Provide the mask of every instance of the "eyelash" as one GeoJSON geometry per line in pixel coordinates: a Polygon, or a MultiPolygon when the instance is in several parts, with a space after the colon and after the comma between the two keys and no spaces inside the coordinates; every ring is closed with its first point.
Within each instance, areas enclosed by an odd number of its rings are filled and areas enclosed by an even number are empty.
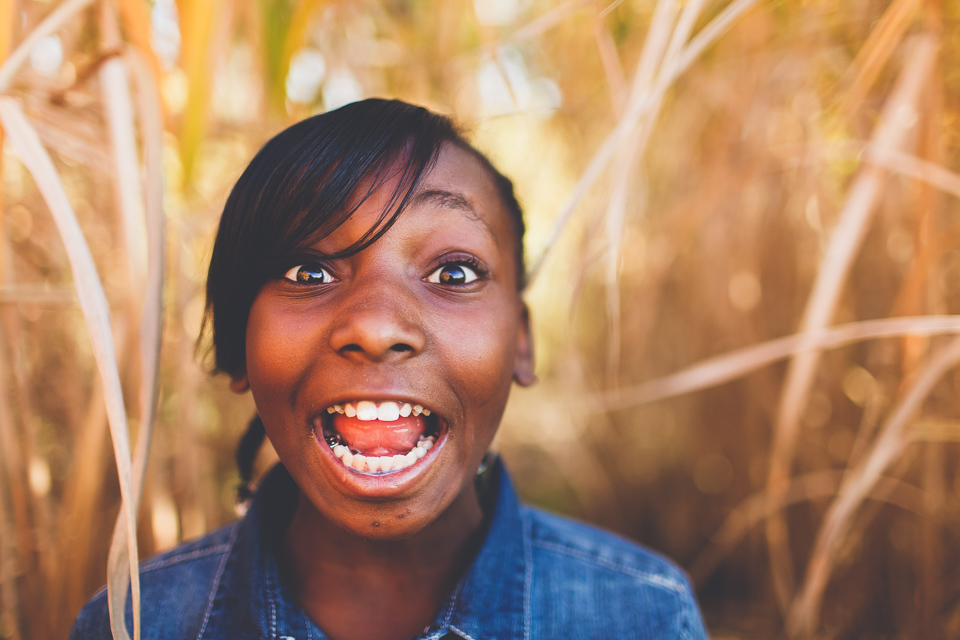
{"type": "MultiPolygon", "coordinates": [[[[470,255],[453,255],[442,258],[435,268],[430,271],[431,275],[443,267],[457,265],[467,266],[475,272],[477,281],[485,279],[488,275],[488,271],[483,264],[477,257],[470,255]]],[[[467,286],[473,283],[467,283],[462,285],[447,285],[450,286],[467,286]]]]}
{"type": "Polygon", "coordinates": [[[315,261],[305,261],[305,262],[295,265],[286,270],[282,278],[299,286],[314,286],[318,284],[329,284],[337,280],[332,274],[330,269],[324,265],[315,261]],[[311,283],[299,282],[296,277],[300,270],[306,268],[316,271],[321,271],[330,279],[329,282],[311,283]],[[290,277],[291,272],[294,274],[290,277]]]}
{"type": "Polygon", "coordinates": [[[439,261],[438,268],[452,264],[459,264],[469,266],[475,270],[478,274],[487,272],[482,262],[476,256],[470,255],[454,255],[452,256],[446,256],[439,261]]]}

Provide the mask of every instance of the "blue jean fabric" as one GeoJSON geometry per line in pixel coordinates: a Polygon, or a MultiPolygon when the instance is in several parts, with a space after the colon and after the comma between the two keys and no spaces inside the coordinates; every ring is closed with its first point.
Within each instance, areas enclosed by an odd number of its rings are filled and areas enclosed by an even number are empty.
{"type": "MultiPolygon", "coordinates": [[[[669,561],[637,545],[599,529],[521,505],[501,463],[492,469],[496,498],[486,538],[474,562],[435,619],[419,638],[434,640],[449,635],[467,640],[562,638],[706,639],[707,635],[686,576],[669,561]]],[[[260,638],[275,640],[322,640],[327,636],[298,608],[281,581],[270,541],[286,520],[275,518],[275,505],[296,497],[296,488],[280,464],[263,483],[245,517],[230,526],[141,564],[142,636],[145,640],[237,640],[260,638]]],[[[102,590],[80,611],[69,640],[110,639],[106,594],[102,590]]],[[[129,601],[126,622],[132,628],[129,601]]]]}

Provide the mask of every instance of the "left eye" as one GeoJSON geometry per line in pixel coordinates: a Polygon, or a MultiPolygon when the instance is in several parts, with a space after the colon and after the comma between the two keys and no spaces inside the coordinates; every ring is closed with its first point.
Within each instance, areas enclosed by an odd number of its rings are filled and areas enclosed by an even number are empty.
{"type": "Polygon", "coordinates": [[[428,282],[449,285],[461,285],[470,283],[477,280],[478,276],[476,272],[468,266],[461,264],[449,264],[441,267],[430,274],[427,279],[428,282]]]}
{"type": "Polygon", "coordinates": [[[300,284],[325,284],[333,282],[333,278],[327,270],[320,266],[315,264],[305,264],[293,267],[286,272],[283,276],[287,279],[300,284]]]}

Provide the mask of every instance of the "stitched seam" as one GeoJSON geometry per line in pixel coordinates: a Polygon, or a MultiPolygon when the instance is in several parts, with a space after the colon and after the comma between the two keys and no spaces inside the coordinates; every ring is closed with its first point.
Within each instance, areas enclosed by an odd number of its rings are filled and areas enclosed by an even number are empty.
{"type": "Polygon", "coordinates": [[[524,582],[524,610],[523,614],[524,626],[524,640],[529,640],[530,636],[530,627],[532,579],[533,568],[532,549],[532,538],[530,521],[526,510],[521,510],[520,515],[522,526],[525,571],[524,582]]]}
{"type": "Polygon", "coordinates": [[[277,596],[276,587],[273,580],[273,576],[268,571],[265,580],[265,589],[267,593],[268,604],[270,613],[270,627],[269,631],[271,640],[277,640],[277,605],[276,600],[277,596]]]}
{"type": "Polygon", "coordinates": [[[690,640],[693,636],[689,633],[690,629],[689,620],[687,615],[683,615],[681,621],[681,625],[679,631],[679,636],[678,636],[680,640],[690,640]]]}
{"type": "Polygon", "coordinates": [[[680,636],[681,640],[694,640],[695,636],[694,629],[696,625],[694,621],[696,608],[695,601],[692,606],[688,599],[685,598],[681,603],[682,609],[681,617],[680,636]]]}
{"type": "Polygon", "coordinates": [[[443,631],[450,627],[450,621],[457,606],[462,587],[462,583],[458,584],[450,598],[450,602],[439,631],[443,631]]]}
{"type": "Polygon", "coordinates": [[[466,640],[475,640],[473,637],[461,630],[457,627],[453,625],[449,625],[449,629],[453,631],[459,635],[466,640]]]}
{"type": "Polygon", "coordinates": [[[270,583],[271,588],[270,591],[271,603],[270,601],[271,619],[271,637],[276,638],[278,634],[278,604],[279,597],[278,586],[271,576],[270,583]]]}
{"type": "MultiPolygon", "coordinates": [[[[196,640],[202,639],[211,616],[213,607],[225,567],[230,556],[229,551],[224,554],[215,576],[208,604],[199,633],[196,640]]],[[[230,537],[225,546],[231,551],[234,544],[240,528],[240,523],[231,532],[230,537]]]]}
{"type": "Polygon", "coordinates": [[[553,543],[534,541],[534,545],[540,548],[553,551],[593,563],[643,580],[653,585],[664,587],[683,594],[687,590],[680,582],[662,575],[641,571],[629,566],[614,562],[588,554],[576,549],[553,543]]]}
{"type": "Polygon", "coordinates": [[[149,561],[141,565],[140,569],[141,573],[147,573],[159,569],[175,565],[192,560],[223,552],[228,549],[228,544],[221,544],[216,546],[164,559],[163,560],[149,561]]]}
{"type": "Polygon", "coordinates": [[[680,633],[678,637],[682,640],[689,640],[693,636],[687,631],[690,631],[690,608],[686,605],[687,603],[681,600],[680,603],[680,625],[678,629],[680,633]]]}

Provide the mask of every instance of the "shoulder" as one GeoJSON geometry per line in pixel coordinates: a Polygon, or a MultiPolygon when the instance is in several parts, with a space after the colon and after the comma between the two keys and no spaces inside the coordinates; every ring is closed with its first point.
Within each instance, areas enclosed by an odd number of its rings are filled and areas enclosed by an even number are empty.
{"type": "MultiPolygon", "coordinates": [[[[141,621],[144,637],[157,638],[189,638],[197,636],[211,596],[230,550],[239,523],[235,523],[199,539],[140,563],[141,600],[142,604],[141,621]]],[[[106,589],[104,587],[87,603],[78,616],[71,631],[70,640],[112,639],[110,627],[106,589]]],[[[132,628],[129,591],[126,616],[128,629],[132,628]]]]}
{"type": "Polygon", "coordinates": [[[698,639],[706,637],[698,607],[687,577],[681,569],[662,556],[626,539],[592,526],[528,507],[523,507],[524,518],[528,524],[530,544],[532,625],[537,631],[531,637],[561,637],[575,628],[577,637],[624,637],[698,639]]]}

